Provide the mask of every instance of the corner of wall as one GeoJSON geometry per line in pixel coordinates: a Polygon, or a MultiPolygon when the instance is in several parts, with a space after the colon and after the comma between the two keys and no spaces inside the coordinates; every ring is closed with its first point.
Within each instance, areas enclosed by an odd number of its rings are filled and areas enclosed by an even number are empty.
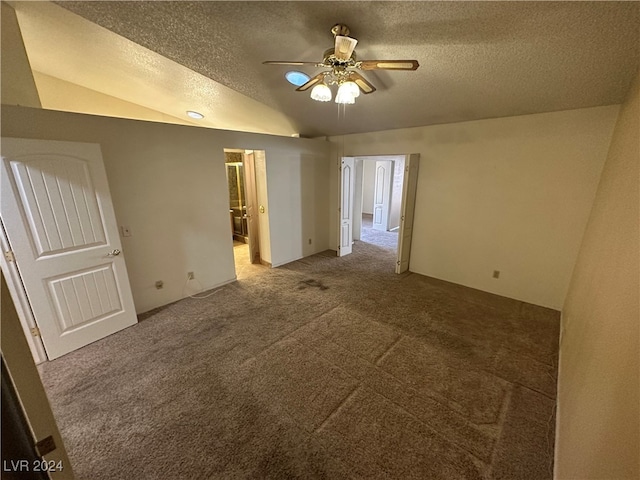
{"type": "Polygon", "coordinates": [[[1,104],[6,105],[19,105],[23,106],[41,108],[41,104],[22,36],[15,10],[4,1],[0,3],[1,31],[0,47],[1,51],[0,59],[1,63],[0,73],[1,79],[1,104]]]}
{"type": "Polygon", "coordinates": [[[640,335],[638,321],[640,314],[640,277],[637,266],[640,259],[639,237],[640,199],[638,182],[640,165],[640,77],[637,73],[628,95],[620,110],[583,237],[562,311],[558,369],[556,431],[554,478],[561,479],[639,478],[640,472],[640,419],[638,409],[640,394],[638,344],[640,335]]]}

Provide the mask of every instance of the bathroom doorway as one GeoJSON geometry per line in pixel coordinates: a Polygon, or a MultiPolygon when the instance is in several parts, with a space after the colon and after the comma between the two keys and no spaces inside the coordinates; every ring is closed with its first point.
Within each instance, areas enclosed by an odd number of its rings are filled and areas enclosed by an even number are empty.
{"type": "Polygon", "coordinates": [[[261,191],[266,188],[266,171],[264,159],[264,151],[237,149],[225,149],[225,167],[229,196],[229,216],[230,234],[233,240],[233,248],[236,273],[238,278],[257,272],[256,268],[268,263],[269,254],[268,249],[268,227],[261,229],[261,224],[267,223],[266,212],[266,193],[261,191]]]}

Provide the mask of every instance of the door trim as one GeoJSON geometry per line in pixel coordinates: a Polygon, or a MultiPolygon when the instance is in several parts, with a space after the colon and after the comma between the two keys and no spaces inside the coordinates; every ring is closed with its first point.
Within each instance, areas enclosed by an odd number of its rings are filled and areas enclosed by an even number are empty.
{"type": "MultiPolygon", "coordinates": [[[[341,162],[342,158],[353,158],[359,160],[384,160],[391,159],[396,169],[395,160],[390,157],[405,157],[405,168],[409,163],[409,157],[416,159],[416,162],[419,166],[420,158],[420,153],[404,154],[398,153],[394,154],[360,154],[349,156],[339,156],[337,161],[338,169],[338,205],[340,206],[342,202],[342,190],[341,185],[342,181],[341,162]]],[[[397,271],[399,266],[397,263],[401,257],[403,249],[400,240],[402,233],[402,222],[398,229],[398,245],[396,251],[396,262],[394,270],[397,273],[401,273],[397,271]]],[[[338,249],[336,253],[340,257],[340,240],[341,218],[338,210],[336,217],[337,235],[337,243],[338,249]]],[[[401,213],[406,207],[405,192],[404,193],[406,183],[403,178],[403,193],[401,205],[401,213]]],[[[413,230],[412,230],[409,244],[412,244],[413,230]]],[[[410,246],[409,248],[409,259],[410,257],[410,246]]]]}
{"type": "Polygon", "coordinates": [[[0,217],[0,240],[2,251],[0,257],[0,266],[4,275],[7,286],[14,303],[17,314],[27,342],[35,363],[38,364],[49,361],[41,337],[32,333],[38,326],[32,311],[31,306],[22,281],[16,261],[9,261],[4,253],[12,251],[5,229],[2,219],[0,217]]]}

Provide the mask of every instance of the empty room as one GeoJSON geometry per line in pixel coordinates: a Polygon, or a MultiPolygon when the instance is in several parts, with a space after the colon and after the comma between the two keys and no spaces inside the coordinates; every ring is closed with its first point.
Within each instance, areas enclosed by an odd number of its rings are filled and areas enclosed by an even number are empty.
{"type": "Polygon", "coordinates": [[[1,244],[2,476],[8,479],[432,479],[623,480],[640,478],[640,229],[640,2],[486,2],[144,1],[1,1],[0,240],[1,244]]]}

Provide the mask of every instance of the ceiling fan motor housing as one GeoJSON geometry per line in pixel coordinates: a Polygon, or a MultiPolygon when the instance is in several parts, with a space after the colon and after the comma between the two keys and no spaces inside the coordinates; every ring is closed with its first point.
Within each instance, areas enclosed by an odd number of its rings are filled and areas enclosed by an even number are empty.
{"type": "Polygon", "coordinates": [[[335,48],[329,48],[324,52],[323,57],[323,64],[331,66],[352,66],[357,61],[356,52],[354,51],[351,55],[350,59],[346,60],[341,60],[335,56],[335,48]]]}
{"type": "Polygon", "coordinates": [[[350,32],[349,28],[345,25],[341,24],[337,24],[332,27],[331,31],[334,36],[340,35],[344,36],[348,36],[350,32]]]}

